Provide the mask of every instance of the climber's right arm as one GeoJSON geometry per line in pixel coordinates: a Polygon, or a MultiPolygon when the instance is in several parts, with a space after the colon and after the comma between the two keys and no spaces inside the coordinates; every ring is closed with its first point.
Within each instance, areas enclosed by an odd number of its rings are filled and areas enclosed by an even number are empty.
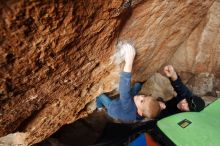
{"type": "Polygon", "coordinates": [[[125,65],[123,71],[126,72],[131,72],[132,70],[133,62],[136,54],[135,49],[134,47],[129,44],[124,44],[122,49],[124,49],[125,54],[124,58],[125,56],[125,65]]]}
{"type": "Polygon", "coordinates": [[[131,97],[130,93],[131,83],[131,74],[133,63],[135,56],[135,51],[134,47],[129,44],[124,44],[122,49],[124,49],[125,54],[124,58],[125,56],[125,65],[123,71],[120,75],[119,91],[120,93],[120,99],[122,103],[123,107],[127,107],[128,101],[130,101],[132,97],[131,97]]]}

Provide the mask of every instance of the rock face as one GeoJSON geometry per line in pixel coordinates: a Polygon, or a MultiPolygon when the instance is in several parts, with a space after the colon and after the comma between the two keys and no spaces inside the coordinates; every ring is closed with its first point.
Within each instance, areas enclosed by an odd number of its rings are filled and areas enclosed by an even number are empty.
{"type": "Polygon", "coordinates": [[[216,77],[220,78],[220,67],[219,69],[220,61],[220,57],[219,59],[220,51],[220,21],[220,17],[218,12],[220,11],[220,1],[218,0],[213,3],[213,4],[210,8],[207,15],[202,20],[198,26],[194,29],[190,35],[179,47],[170,61],[171,64],[175,65],[178,70],[183,72],[187,72],[191,73],[196,74],[203,72],[209,72],[214,73],[216,77]]]}
{"type": "Polygon", "coordinates": [[[70,1],[66,0],[56,1],[14,1],[1,1],[1,51],[0,49],[1,58],[0,62],[1,66],[1,107],[0,136],[16,131],[26,131],[30,133],[28,141],[34,143],[43,139],[53,133],[63,124],[72,122],[83,115],[83,109],[88,102],[97,94],[98,83],[101,78],[105,78],[109,73],[108,68],[105,69],[102,65],[109,60],[113,50],[112,43],[121,25],[120,20],[126,10],[131,4],[122,1],[70,1]]]}
{"type": "MultiPolygon", "coordinates": [[[[32,0],[25,0],[21,1],[11,0],[6,1],[0,0],[0,68],[0,136],[4,136],[10,133],[18,131],[24,132],[29,135],[25,142],[32,144],[41,141],[56,131],[63,125],[72,122],[81,117],[86,116],[87,112],[85,109],[86,105],[102,92],[108,92],[117,89],[119,73],[123,64],[123,60],[115,46],[117,42],[125,40],[134,43],[137,50],[137,55],[134,63],[133,76],[132,81],[144,81],[148,79],[156,72],[161,72],[161,68],[164,64],[171,63],[176,67],[185,80],[189,80],[193,76],[199,73],[208,72],[212,74],[214,80],[219,80],[220,76],[220,61],[219,57],[220,53],[220,20],[219,16],[220,0],[177,1],[143,0],[114,0],[110,1],[96,0],[77,1],[61,0],[38,1],[32,0]]],[[[219,83],[212,86],[218,90],[219,83]]]]}

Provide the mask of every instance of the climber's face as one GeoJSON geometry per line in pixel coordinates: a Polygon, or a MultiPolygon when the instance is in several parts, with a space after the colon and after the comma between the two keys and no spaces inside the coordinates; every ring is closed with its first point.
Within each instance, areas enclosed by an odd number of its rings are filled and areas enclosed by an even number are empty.
{"type": "Polygon", "coordinates": [[[177,105],[177,108],[182,111],[190,111],[188,103],[186,99],[181,100],[177,105]]]}

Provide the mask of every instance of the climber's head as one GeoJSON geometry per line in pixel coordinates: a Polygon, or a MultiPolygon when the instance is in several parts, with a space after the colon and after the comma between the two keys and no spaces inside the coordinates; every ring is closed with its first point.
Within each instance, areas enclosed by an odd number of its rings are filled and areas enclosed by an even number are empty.
{"type": "Polygon", "coordinates": [[[147,118],[152,119],[156,118],[159,114],[161,110],[161,107],[159,103],[156,99],[157,98],[155,98],[151,96],[141,95],[138,95],[134,96],[134,102],[137,108],[137,111],[139,115],[147,118]]]}

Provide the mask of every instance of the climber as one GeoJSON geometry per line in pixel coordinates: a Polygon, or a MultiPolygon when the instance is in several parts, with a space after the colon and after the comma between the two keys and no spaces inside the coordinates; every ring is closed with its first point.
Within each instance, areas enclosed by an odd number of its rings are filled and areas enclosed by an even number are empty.
{"type": "Polygon", "coordinates": [[[163,110],[161,110],[161,112],[157,118],[157,120],[158,120],[176,113],[183,112],[191,111],[198,112],[205,108],[205,103],[202,98],[195,95],[183,84],[180,78],[177,74],[172,65],[168,65],[164,67],[164,72],[166,76],[167,77],[168,77],[170,81],[172,86],[176,92],[177,94],[177,96],[165,102],[164,102],[162,98],[158,98],[159,103],[163,110]]]}
{"type": "Polygon", "coordinates": [[[124,68],[120,75],[119,92],[120,94],[119,98],[118,98],[111,100],[106,94],[102,94],[96,98],[96,104],[98,109],[105,107],[109,116],[116,120],[120,122],[127,123],[129,123],[142,120],[145,118],[152,119],[156,118],[160,112],[160,106],[158,101],[154,98],[149,96],[143,95],[138,95],[138,93],[141,89],[142,85],[143,84],[139,82],[134,84],[135,85],[131,88],[130,86],[131,82],[131,74],[133,63],[135,56],[135,50],[133,46],[127,43],[123,43],[120,47],[120,48],[124,53],[124,59],[125,63],[124,68]]]}

